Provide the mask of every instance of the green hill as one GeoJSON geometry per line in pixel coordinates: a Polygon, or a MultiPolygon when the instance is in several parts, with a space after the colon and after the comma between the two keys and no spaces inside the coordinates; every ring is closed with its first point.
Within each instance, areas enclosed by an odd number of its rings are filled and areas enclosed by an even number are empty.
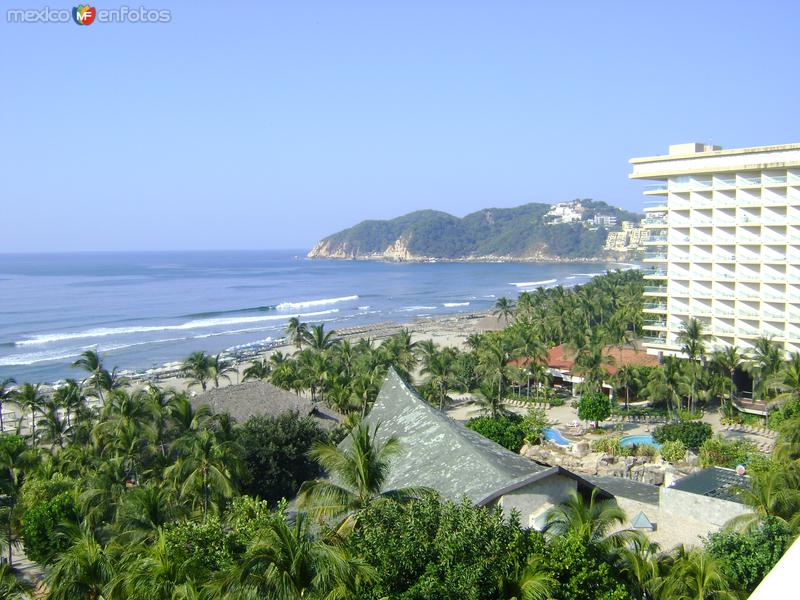
{"type": "Polygon", "coordinates": [[[390,220],[368,220],[320,240],[307,255],[313,258],[390,259],[399,260],[509,258],[548,259],[595,258],[604,257],[603,245],[608,233],[607,228],[591,226],[590,221],[596,214],[616,217],[619,222],[626,220],[637,222],[641,216],[603,203],[581,199],[582,222],[552,224],[544,217],[552,207],[548,204],[534,203],[507,209],[484,209],[459,218],[443,212],[431,210],[416,211],[390,220]]]}

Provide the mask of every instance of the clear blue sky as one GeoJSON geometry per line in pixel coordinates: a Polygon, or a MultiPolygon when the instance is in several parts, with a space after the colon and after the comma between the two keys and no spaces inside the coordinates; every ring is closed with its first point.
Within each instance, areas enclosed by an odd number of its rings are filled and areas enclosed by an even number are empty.
{"type": "MultiPolygon", "coordinates": [[[[4,2],[0,35],[0,132],[1,251],[258,248],[300,248],[364,218],[390,218],[416,209],[434,208],[461,215],[481,208],[589,197],[640,210],[642,185],[627,179],[629,157],[662,153],[671,142],[708,141],[728,147],[800,142],[799,3],[792,1],[453,1],[407,0],[390,2],[296,1],[238,3],[147,1],[145,7],[172,9],[171,23],[142,25],[7,24],[6,8],[56,6],[53,0],[4,2]]],[[[140,2],[95,5],[104,8],[140,2]]]]}

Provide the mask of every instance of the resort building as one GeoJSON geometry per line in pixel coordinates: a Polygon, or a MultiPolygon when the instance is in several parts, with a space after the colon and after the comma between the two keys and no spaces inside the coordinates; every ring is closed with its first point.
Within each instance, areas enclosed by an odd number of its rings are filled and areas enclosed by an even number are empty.
{"type": "Polygon", "coordinates": [[[644,226],[649,234],[645,240],[645,326],[649,333],[645,343],[649,353],[679,354],[681,348],[677,338],[683,323],[693,318],[700,320],[714,339],[711,346],[733,345],[747,350],[759,336],[769,336],[787,352],[800,351],[800,144],[724,150],[718,146],[695,143],[670,146],[668,155],[630,159],[633,169],[630,178],[654,181],[644,192],[648,199],[644,226]]]}
{"type": "MultiPolygon", "coordinates": [[[[422,486],[435,490],[445,499],[459,502],[466,497],[474,506],[499,506],[507,516],[517,510],[524,527],[543,528],[545,513],[552,507],[565,501],[572,490],[587,494],[596,486],[560,466],[546,466],[510,451],[455,421],[423,400],[390,369],[374,405],[365,421],[371,428],[379,424],[377,438],[382,441],[393,435],[401,442],[402,452],[392,463],[386,489],[422,486]]],[[[601,496],[611,498],[610,494],[601,489],[601,496]]],[[[341,445],[349,443],[346,438],[341,445]]]]}

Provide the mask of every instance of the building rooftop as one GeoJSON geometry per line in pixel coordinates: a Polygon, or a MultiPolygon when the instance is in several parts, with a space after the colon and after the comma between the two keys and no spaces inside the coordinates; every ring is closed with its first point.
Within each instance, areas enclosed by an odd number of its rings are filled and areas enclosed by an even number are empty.
{"type": "Polygon", "coordinates": [[[382,441],[393,435],[400,440],[403,450],[393,461],[386,489],[421,486],[436,490],[446,499],[457,501],[465,497],[478,506],[486,505],[503,495],[540,479],[559,474],[576,479],[581,487],[589,487],[584,480],[561,468],[540,465],[501,446],[458,423],[424,401],[390,369],[374,405],[365,422],[371,426],[380,425],[377,437],[382,441]]]}
{"type": "Polygon", "coordinates": [[[253,416],[275,416],[293,410],[303,416],[312,415],[319,419],[323,425],[328,424],[334,425],[341,417],[330,411],[315,406],[311,401],[263,381],[250,381],[240,384],[211,389],[190,399],[194,407],[204,404],[208,405],[215,413],[227,412],[241,423],[253,416]]]}
{"type": "Polygon", "coordinates": [[[737,494],[737,489],[749,486],[749,478],[745,476],[738,476],[734,470],[718,467],[711,467],[677,480],[671,487],[673,489],[734,502],[742,503],[741,497],[737,494]]]}
{"type": "MultiPolygon", "coordinates": [[[[604,346],[604,355],[612,359],[613,363],[605,366],[605,370],[611,375],[615,374],[619,368],[625,365],[644,366],[658,366],[659,360],[657,356],[649,355],[645,351],[627,347],[620,348],[616,346],[604,346]]],[[[575,363],[574,353],[568,350],[566,345],[562,344],[549,349],[547,359],[548,367],[565,371],[571,371],[575,363]]],[[[512,360],[511,364],[522,366],[527,365],[529,359],[523,358],[512,360]]]]}
{"type": "Polygon", "coordinates": [[[659,503],[659,487],[654,485],[625,478],[609,476],[592,476],[584,475],[583,478],[592,484],[602,489],[616,497],[628,498],[628,499],[657,506],[659,503]]]}

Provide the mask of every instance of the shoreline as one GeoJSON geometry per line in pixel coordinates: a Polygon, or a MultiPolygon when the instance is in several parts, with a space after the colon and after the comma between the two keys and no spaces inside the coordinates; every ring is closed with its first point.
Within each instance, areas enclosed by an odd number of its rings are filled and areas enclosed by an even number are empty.
{"type": "Polygon", "coordinates": [[[479,257],[471,257],[449,258],[418,256],[406,258],[395,258],[381,254],[371,255],[345,256],[313,256],[309,253],[304,257],[309,260],[353,261],[360,262],[382,262],[396,264],[462,263],[485,264],[508,263],[528,264],[532,263],[553,264],[604,264],[608,263],[622,265],[639,264],[637,263],[623,262],[623,258],[629,260],[641,262],[641,257],[593,257],[589,258],[539,257],[487,256],[479,257]]]}
{"type": "MultiPolygon", "coordinates": [[[[358,340],[369,337],[374,340],[383,340],[405,328],[410,330],[412,334],[423,339],[433,339],[437,344],[460,347],[468,335],[476,331],[476,325],[491,315],[491,311],[470,311],[439,316],[423,317],[414,317],[405,321],[384,321],[336,329],[336,339],[358,340]]],[[[267,343],[254,342],[252,349],[224,350],[219,353],[222,358],[229,360],[235,369],[230,382],[222,380],[219,387],[241,383],[241,379],[245,369],[257,360],[269,357],[272,353],[280,351],[292,353],[297,349],[287,338],[282,337],[267,343]]],[[[119,374],[128,380],[132,388],[138,389],[152,383],[165,388],[171,387],[177,390],[189,390],[188,382],[181,374],[182,360],[167,362],[157,367],[140,370],[120,369],[119,374]]],[[[50,393],[59,387],[65,379],[47,382],[39,382],[46,393],[50,393]]]]}

